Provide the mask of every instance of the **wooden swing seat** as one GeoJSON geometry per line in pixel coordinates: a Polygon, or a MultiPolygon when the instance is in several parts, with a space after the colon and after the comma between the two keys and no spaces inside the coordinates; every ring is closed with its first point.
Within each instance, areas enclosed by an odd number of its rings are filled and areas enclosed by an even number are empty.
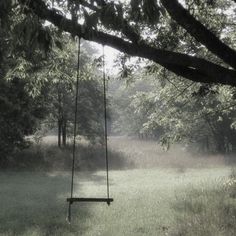
{"type": "Polygon", "coordinates": [[[112,201],[113,203],[113,198],[67,198],[67,203],[68,201],[71,205],[74,202],[106,202],[109,206],[112,201]]]}

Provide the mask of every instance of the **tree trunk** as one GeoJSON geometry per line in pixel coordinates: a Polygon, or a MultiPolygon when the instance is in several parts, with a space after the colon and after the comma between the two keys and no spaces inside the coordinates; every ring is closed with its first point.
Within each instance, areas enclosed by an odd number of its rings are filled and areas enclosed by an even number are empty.
{"type": "Polygon", "coordinates": [[[61,147],[61,132],[62,134],[61,130],[62,132],[62,127],[61,120],[58,120],[58,147],[61,147]]]}
{"type": "Polygon", "coordinates": [[[209,145],[209,140],[208,136],[206,136],[206,140],[204,141],[206,141],[205,145],[206,149],[206,153],[209,153],[210,148],[209,145]]]}
{"type": "Polygon", "coordinates": [[[58,88],[57,86],[58,98],[58,147],[61,147],[61,143],[62,127],[62,104],[60,103],[62,103],[61,99],[62,101],[61,97],[60,84],[57,84],[58,88]]]}
{"type": "Polygon", "coordinates": [[[67,124],[66,120],[63,120],[62,129],[62,143],[64,147],[66,147],[67,135],[67,129],[66,131],[67,124]]]}

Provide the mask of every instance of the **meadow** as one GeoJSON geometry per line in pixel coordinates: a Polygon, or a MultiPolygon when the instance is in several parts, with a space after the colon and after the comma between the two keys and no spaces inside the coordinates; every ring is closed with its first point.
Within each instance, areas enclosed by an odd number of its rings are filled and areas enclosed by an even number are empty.
{"type": "MultiPolygon", "coordinates": [[[[76,235],[93,236],[100,235],[104,236],[161,235],[179,236],[184,235],[235,235],[236,229],[235,223],[236,211],[236,190],[235,177],[231,167],[223,163],[222,157],[216,157],[194,158],[180,148],[176,148],[168,153],[163,152],[155,142],[115,138],[109,140],[110,150],[116,150],[116,156],[110,159],[123,158],[127,161],[117,161],[118,167],[111,163],[112,168],[110,172],[111,192],[114,201],[109,207],[104,203],[73,203],[72,208],[72,221],[70,225],[66,220],[68,205],[65,198],[69,197],[71,176],[69,170],[58,169],[47,171],[31,171],[23,169],[19,171],[12,170],[0,171],[0,200],[1,204],[0,219],[0,235],[76,235]]],[[[86,197],[106,197],[105,170],[81,170],[76,172],[75,185],[75,196],[86,197]]]]}

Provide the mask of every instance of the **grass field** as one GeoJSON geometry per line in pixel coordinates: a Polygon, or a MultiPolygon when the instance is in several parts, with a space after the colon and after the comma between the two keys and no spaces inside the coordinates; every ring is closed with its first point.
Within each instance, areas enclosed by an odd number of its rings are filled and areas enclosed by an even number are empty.
{"type": "MultiPolygon", "coordinates": [[[[67,204],[65,200],[69,195],[70,187],[70,173],[66,171],[35,172],[25,171],[6,171],[0,173],[0,202],[1,206],[0,217],[0,235],[27,235],[31,236],[46,235],[56,235],[110,236],[173,235],[223,235],[234,235],[232,226],[228,225],[236,216],[236,206],[234,198],[222,197],[222,190],[217,191],[228,178],[231,169],[226,166],[221,166],[217,164],[203,168],[186,168],[180,172],[178,168],[155,166],[155,168],[114,170],[110,171],[111,189],[111,196],[115,199],[110,207],[102,203],[74,203],[72,209],[72,224],[66,223],[67,210],[67,204]],[[229,217],[233,219],[224,223],[218,228],[220,217],[229,217]],[[204,217],[208,219],[207,225],[209,229],[204,229],[204,225],[201,221],[204,217]],[[220,213],[216,210],[219,204],[226,206],[220,213]],[[200,231],[196,231],[199,225],[203,227],[200,231]],[[225,210],[225,215],[220,215],[225,210]]],[[[85,171],[76,173],[75,184],[75,195],[83,197],[104,197],[106,192],[105,171],[85,171]]],[[[138,151],[137,145],[134,153],[142,152],[146,149],[150,151],[147,144],[138,151]]],[[[119,149],[125,142],[120,142],[115,144],[119,150],[128,151],[123,148],[119,149]]],[[[133,144],[129,143],[130,151],[133,144]]]]}

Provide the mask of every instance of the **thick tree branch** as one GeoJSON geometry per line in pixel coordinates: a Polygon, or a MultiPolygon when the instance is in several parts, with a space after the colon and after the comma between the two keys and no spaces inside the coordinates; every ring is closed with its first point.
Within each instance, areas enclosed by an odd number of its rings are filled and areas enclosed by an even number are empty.
{"type": "Polygon", "coordinates": [[[149,59],[163,66],[171,71],[188,79],[199,82],[216,83],[226,84],[236,86],[236,71],[227,69],[206,60],[184,54],[157,49],[142,43],[142,44],[128,42],[118,37],[88,28],[74,22],[57,13],[56,11],[48,9],[44,3],[40,0],[19,0],[23,3],[27,2],[32,11],[41,18],[49,21],[62,30],[91,41],[110,46],[128,54],[132,56],[137,56],[149,59]]]}
{"type": "MultiPolygon", "coordinates": [[[[163,66],[173,72],[177,75],[181,76],[185,78],[189,78],[191,80],[196,82],[207,83],[215,83],[215,80],[210,77],[208,77],[204,74],[197,70],[190,68],[183,67],[179,66],[176,66],[172,64],[165,64],[163,66]]],[[[227,81],[225,81],[221,84],[228,84],[227,81]]]]}
{"type": "Polygon", "coordinates": [[[166,9],[170,15],[172,19],[173,19],[180,25],[191,35],[199,42],[206,46],[208,50],[209,50],[220,58],[226,63],[236,69],[236,51],[232,49],[221,41],[209,30],[201,23],[194,18],[177,0],[161,0],[161,2],[166,9]]]}

